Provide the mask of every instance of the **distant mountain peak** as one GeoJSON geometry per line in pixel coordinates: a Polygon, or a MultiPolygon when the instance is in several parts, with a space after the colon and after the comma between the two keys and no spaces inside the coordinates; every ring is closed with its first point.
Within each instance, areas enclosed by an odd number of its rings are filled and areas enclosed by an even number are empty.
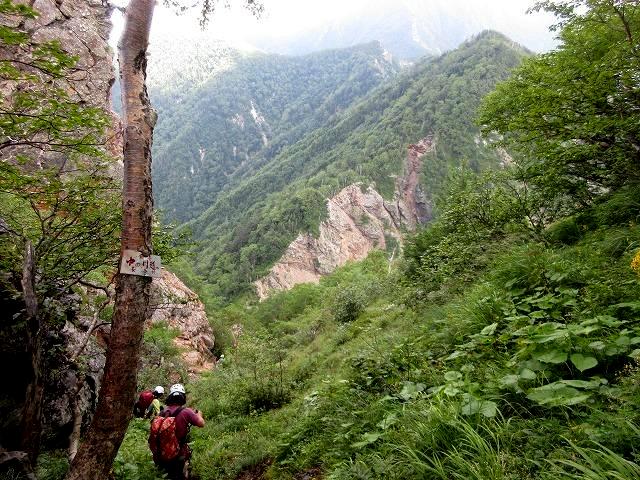
{"type": "Polygon", "coordinates": [[[298,55],[330,48],[341,48],[378,39],[399,60],[414,60],[425,55],[437,55],[455,48],[468,38],[486,29],[502,30],[515,37],[518,41],[538,50],[548,49],[553,46],[552,34],[546,29],[551,20],[534,15],[525,15],[526,5],[524,1],[514,1],[500,7],[486,1],[438,0],[368,0],[351,3],[332,18],[298,32],[276,38],[257,33],[253,41],[266,51],[298,55]]]}

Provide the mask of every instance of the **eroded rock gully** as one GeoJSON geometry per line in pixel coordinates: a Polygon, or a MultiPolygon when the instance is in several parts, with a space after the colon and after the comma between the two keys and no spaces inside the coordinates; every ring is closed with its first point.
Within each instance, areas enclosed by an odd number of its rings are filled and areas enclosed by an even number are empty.
{"type": "Polygon", "coordinates": [[[363,259],[374,249],[389,249],[401,244],[403,231],[413,231],[417,225],[424,223],[432,217],[431,206],[420,189],[419,177],[423,156],[435,148],[435,142],[431,135],[409,146],[403,175],[397,178],[393,200],[387,201],[371,186],[365,188],[359,184],[349,185],[327,201],[328,218],[320,224],[318,238],[308,233],[301,233],[289,246],[281,258],[272,268],[267,276],[255,282],[257,294],[263,300],[273,291],[289,289],[300,283],[314,282],[350,261],[363,259]]]}

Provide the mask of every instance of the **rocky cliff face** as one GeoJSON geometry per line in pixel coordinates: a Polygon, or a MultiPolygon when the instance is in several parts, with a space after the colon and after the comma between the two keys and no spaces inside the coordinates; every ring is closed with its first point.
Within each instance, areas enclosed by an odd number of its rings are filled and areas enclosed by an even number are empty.
{"type": "Polygon", "coordinates": [[[428,136],[415,144],[409,145],[405,166],[404,174],[396,180],[396,185],[393,201],[386,206],[390,211],[394,212],[397,219],[396,224],[400,225],[409,231],[413,231],[420,224],[427,223],[432,217],[432,207],[430,203],[426,201],[425,196],[421,189],[419,182],[419,177],[422,164],[422,156],[436,148],[433,136],[428,136]]]}
{"type": "MultiPolygon", "coordinates": [[[[55,357],[56,364],[48,367],[57,370],[46,387],[47,391],[45,402],[45,429],[51,441],[63,447],[74,420],[73,404],[77,401],[83,414],[82,425],[88,425],[97,404],[97,397],[105,361],[105,354],[109,336],[110,324],[104,324],[91,332],[81,355],[81,369],[71,361],[80,346],[84,344],[93,319],[90,315],[80,313],[77,308],[81,301],[78,295],[69,295],[63,299],[70,312],[61,332],[48,332],[49,342],[61,350],[55,357]]],[[[181,351],[181,357],[190,375],[197,375],[214,366],[214,360],[211,350],[214,344],[214,337],[202,304],[195,293],[190,290],[172,273],[163,269],[162,278],[154,279],[151,289],[151,314],[147,324],[162,322],[179,333],[174,342],[181,351]]],[[[98,292],[90,289],[84,292],[87,298],[94,298],[98,292]]]]}
{"type": "MultiPolygon", "coordinates": [[[[0,16],[0,23],[16,28],[26,33],[35,45],[53,40],[58,41],[63,49],[78,60],[76,64],[65,77],[53,81],[49,88],[57,87],[67,92],[71,98],[84,105],[100,108],[113,117],[113,122],[103,139],[105,149],[117,159],[121,154],[121,131],[119,119],[112,113],[110,91],[115,79],[113,65],[113,56],[108,40],[112,25],[110,19],[112,8],[109,3],[101,0],[13,0],[31,7],[38,13],[36,18],[23,20],[18,17],[0,16]]],[[[34,46],[22,45],[15,48],[9,48],[0,56],[29,61],[34,46]]],[[[19,87],[14,81],[0,81],[0,90],[8,99],[14,90],[19,87]]],[[[48,151],[44,160],[54,163],[60,156],[48,151]]],[[[113,173],[117,176],[121,175],[121,164],[117,163],[112,166],[113,173]]]]}
{"type": "Polygon", "coordinates": [[[289,289],[300,283],[315,282],[348,262],[365,258],[371,250],[393,248],[402,242],[402,231],[413,231],[418,225],[431,219],[431,207],[420,190],[419,177],[423,156],[435,148],[433,137],[426,137],[417,143],[409,146],[403,175],[398,178],[393,199],[387,202],[371,185],[365,189],[359,184],[349,185],[327,201],[328,218],[321,223],[318,239],[307,233],[301,233],[289,246],[282,257],[272,268],[267,276],[255,282],[257,294],[263,300],[273,291],[289,289]]]}
{"type": "MultiPolygon", "coordinates": [[[[68,78],[51,81],[45,85],[47,89],[60,88],[66,90],[72,99],[87,105],[110,111],[109,90],[114,78],[111,53],[107,41],[111,27],[109,6],[100,0],[15,0],[36,9],[38,16],[33,19],[25,19],[18,16],[0,16],[0,23],[26,33],[35,44],[57,40],[65,51],[77,58],[77,64],[68,78]]],[[[46,327],[43,338],[47,366],[45,370],[44,428],[46,441],[66,443],[73,419],[72,399],[77,399],[88,419],[93,409],[104,363],[104,343],[100,344],[98,335],[91,338],[84,350],[83,369],[78,369],[70,357],[86,336],[87,320],[80,312],[81,297],[65,290],[51,296],[49,306],[44,309],[43,323],[46,327]],[[82,390],[76,390],[81,377],[83,385],[82,390]]],[[[21,349],[11,348],[3,349],[3,362],[12,372],[6,376],[8,384],[19,393],[9,394],[11,411],[3,404],[0,413],[3,418],[1,430],[7,428],[8,435],[2,435],[2,444],[12,446],[20,419],[20,410],[24,397],[22,386],[30,380],[31,370],[25,367],[27,360],[23,344],[21,349]]],[[[3,60],[28,61],[32,54],[33,45],[4,45],[0,55],[3,60]]],[[[0,81],[0,91],[5,101],[10,102],[12,93],[25,86],[6,79],[0,81]]],[[[63,154],[48,151],[38,153],[37,162],[58,162],[63,154]]],[[[9,160],[21,151],[19,147],[3,150],[3,160],[9,160]]],[[[3,312],[11,316],[5,309],[12,304],[2,301],[3,312]]],[[[105,139],[108,148],[113,152],[115,147],[105,139]]],[[[23,341],[22,336],[15,336],[14,343],[23,341]]],[[[116,128],[106,136],[113,139],[116,128]]],[[[11,335],[11,329],[7,328],[4,335],[11,335]]]]}
{"type": "Polygon", "coordinates": [[[190,374],[196,375],[212,368],[214,364],[214,358],[211,351],[214,345],[214,336],[208,321],[204,307],[197,295],[187,287],[172,272],[162,269],[162,278],[154,279],[152,284],[150,305],[152,309],[152,316],[148,319],[149,324],[164,322],[170,328],[179,330],[179,334],[174,341],[176,345],[181,351],[181,356],[190,374]]]}
{"type": "MultiPolygon", "coordinates": [[[[47,443],[66,448],[74,418],[74,403],[79,405],[84,425],[88,423],[95,408],[105,361],[105,353],[109,335],[109,325],[105,324],[95,329],[90,305],[94,303],[98,293],[87,289],[82,296],[68,292],[62,292],[55,297],[56,321],[48,322],[44,340],[47,358],[44,415],[45,438],[47,443]]],[[[78,58],[76,67],[70,77],[60,84],[78,102],[111,112],[110,91],[114,78],[112,53],[108,43],[111,7],[103,0],[16,0],[34,8],[39,14],[36,18],[21,21],[0,16],[0,24],[6,24],[26,32],[36,43],[57,40],[66,52],[78,58]]],[[[149,322],[164,321],[181,332],[175,342],[184,349],[183,358],[190,373],[197,373],[211,366],[213,358],[209,350],[213,345],[213,337],[202,304],[192,292],[173,275],[165,271],[161,279],[154,281],[152,304],[156,304],[149,322]]],[[[9,383],[16,386],[16,393],[9,396],[10,404],[0,405],[1,429],[0,442],[6,446],[19,429],[21,403],[24,397],[22,387],[26,379],[20,378],[27,360],[19,339],[14,339],[15,347],[4,349],[2,357],[5,364],[14,367],[7,376],[9,383]]],[[[113,128],[105,137],[106,148],[117,158],[121,156],[122,150],[118,119],[114,116],[113,128]]],[[[30,51],[26,45],[0,52],[0,58],[28,58],[30,51]]],[[[0,92],[7,97],[18,87],[15,82],[0,82],[0,92]]],[[[15,305],[13,299],[3,297],[4,292],[0,291],[0,305],[20,311],[23,305],[15,305]]],[[[59,157],[47,151],[45,161],[55,162],[59,157]]],[[[118,176],[120,170],[115,166],[113,173],[118,176]]]]}
{"type": "Polygon", "coordinates": [[[26,21],[23,28],[32,33],[32,38],[37,42],[57,39],[66,51],[78,57],[76,72],[73,74],[74,92],[80,99],[92,105],[110,110],[109,92],[114,80],[111,51],[108,45],[108,38],[111,28],[110,16],[111,8],[108,3],[100,0],[33,0],[24,2],[40,13],[36,19],[26,21]]]}

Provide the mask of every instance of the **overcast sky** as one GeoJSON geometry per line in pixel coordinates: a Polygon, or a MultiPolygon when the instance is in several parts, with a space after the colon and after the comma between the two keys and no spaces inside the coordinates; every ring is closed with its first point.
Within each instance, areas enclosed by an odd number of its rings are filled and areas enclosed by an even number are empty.
{"type": "MultiPolygon", "coordinates": [[[[213,17],[206,31],[207,36],[223,39],[236,44],[249,43],[255,38],[267,35],[280,38],[294,35],[303,31],[354,18],[365,9],[371,9],[393,0],[264,0],[265,10],[263,17],[257,20],[241,8],[219,9],[213,17]]],[[[535,51],[545,51],[553,46],[553,35],[548,32],[548,26],[553,22],[553,18],[546,14],[525,14],[526,10],[533,4],[533,0],[401,0],[406,2],[412,11],[437,9],[462,18],[471,18],[483,28],[495,29],[535,51]]],[[[159,3],[155,11],[151,38],[188,35],[199,30],[196,11],[179,16],[159,3]]],[[[121,29],[121,20],[116,13],[114,20],[114,45],[121,29]]]]}

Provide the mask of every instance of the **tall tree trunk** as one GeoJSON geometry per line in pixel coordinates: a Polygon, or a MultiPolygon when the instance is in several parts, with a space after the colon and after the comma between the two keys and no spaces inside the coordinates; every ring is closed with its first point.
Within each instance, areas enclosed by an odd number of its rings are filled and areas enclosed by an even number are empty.
{"type": "Polygon", "coordinates": [[[32,244],[29,240],[26,246],[21,283],[26,310],[27,324],[27,349],[30,354],[32,375],[31,381],[28,386],[22,413],[21,438],[21,447],[28,455],[29,463],[34,467],[39,451],[42,426],[42,410],[43,392],[42,369],[41,361],[42,355],[42,331],[35,287],[35,254],[32,244]]]}
{"type": "MultiPolygon", "coordinates": [[[[133,401],[136,393],[137,373],[143,329],[149,302],[150,278],[119,274],[116,283],[116,300],[104,374],[100,390],[96,413],[67,475],[68,480],[90,479],[103,480],[108,477],[109,471],[125,434],[132,413],[133,401]]],[[[153,206],[151,176],[151,144],[156,115],[149,103],[145,84],[146,72],[146,53],[155,0],[131,0],[126,9],[124,31],[118,47],[123,108],[124,138],[123,228],[120,248],[134,250],[146,256],[151,254],[151,227],[153,206]]]]}

